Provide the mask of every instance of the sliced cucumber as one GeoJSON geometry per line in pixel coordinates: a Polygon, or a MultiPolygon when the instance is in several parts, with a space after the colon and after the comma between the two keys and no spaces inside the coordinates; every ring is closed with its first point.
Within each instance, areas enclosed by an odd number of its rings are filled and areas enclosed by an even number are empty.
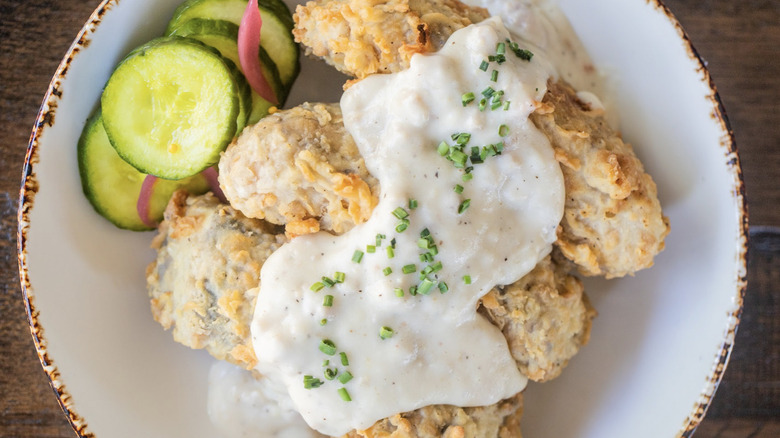
{"type": "MultiPolygon", "coordinates": [[[[200,18],[194,18],[174,29],[172,35],[194,38],[217,49],[222,56],[234,62],[240,70],[237,42],[238,26],[231,22],[223,20],[216,20],[200,18]]],[[[264,76],[268,81],[280,102],[279,107],[283,104],[286,98],[287,90],[282,84],[276,65],[261,46],[258,53],[263,70],[264,76]]],[[[248,124],[254,124],[267,114],[268,110],[273,104],[258,95],[247,85],[250,89],[251,108],[248,115],[248,124]]],[[[239,129],[243,129],[243,124],[239,129]]]]}
{"type": "Polygon", "coordinates": [[[216,163],[220,154],[234,137],[240,108],[238,87],[233,71],[217,51],[198,42],[182,37],[163,37],[152,41],[135,50],[122,61],[110,78],[101,97],[104,125],[111,143],[121,157],[141,172],[167,179],[181,179],[195,174],[216,163]]]}
{"type": "MultiPolygon", "coordinates": [[[[261,30],[261,45],[266,51],[277,67],[283,84],[289,90],[300,69],[299,60],[299,49],[292,36],[292,29],[294,25],[290,11],[281,0],[259,0],[258,3],[263,23],[261,30]]],[[[177,8],[166,30],[166,35],[173,34],[176,29],[191,19],[200,18],[226,20],[239,26],[248,0],[188,0],[177,8]]]]}
{"type": "MultiPolygon", "coordinates": [[[[124,161],[116,152],[111,145],[103,127],[101,114],[99,110],[87,121],[78,143],[78,161],[83,191],[91,204],[98,213],[120,228],[137,231],[150,230],[139,218],[136,208],[138,198],[145,175],[124,161]]],[[[150,217],[157,221],[162,220],[164,210],[173,192],[180,187],[194,194],[205,193],[210,186],[204,177],[199,174],[192,177],[177,181],[158,179],[154,186],[154,190],[150,203],[150,217]]]]}

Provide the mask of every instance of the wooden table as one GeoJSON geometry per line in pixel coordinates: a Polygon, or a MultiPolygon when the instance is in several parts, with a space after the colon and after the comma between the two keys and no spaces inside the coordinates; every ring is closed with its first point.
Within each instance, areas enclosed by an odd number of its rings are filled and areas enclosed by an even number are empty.
{"type": "MultiPolygon", "coordinates": [[[[678,17],[701,56],[706,60],[730,119],[739,149],[750,208],[751,237],[748,287],[742,321],[730,364],[707,416],[695,437],[746,438],[780,438],[780,241],[780,0],[666,0],[666,4],[678,17]]],[[[98,1],[94,0],[0,0],[0,184],[1,192],[0,253],[3,264],[0,282],[0,437],[74,437],[61,411],[35,354],[22,302],[16,263],[16,211],[21,168],[30,131],[46,88],[61,58],[98,1]]]]}

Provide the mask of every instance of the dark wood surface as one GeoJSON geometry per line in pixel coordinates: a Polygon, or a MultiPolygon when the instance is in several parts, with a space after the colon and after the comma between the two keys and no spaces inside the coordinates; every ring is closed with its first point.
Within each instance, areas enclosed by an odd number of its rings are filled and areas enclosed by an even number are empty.
{"type": "MultiPolygon", "coordinates": [[[[731,122],[739,149],[749,201],[751,235],[748,289],[741,323],[730,364],[707,416],[696,433],[696,437],[743,438],[780,438],[780,285],[780,105],[780,0],[666,0],[666,4],[678,17],[700,55],[706,60],[731,122]]],[[[0,437],[74,437],[61,411],[35,354],[23,306],[17,273],[16,250],[16,211],[22,164],[31,128],[48,83],[60,60],[80,28],[97,4],[98,0],[0,0],[0,190],[0,256],[2,260],[0,303],[0,437]]]]}

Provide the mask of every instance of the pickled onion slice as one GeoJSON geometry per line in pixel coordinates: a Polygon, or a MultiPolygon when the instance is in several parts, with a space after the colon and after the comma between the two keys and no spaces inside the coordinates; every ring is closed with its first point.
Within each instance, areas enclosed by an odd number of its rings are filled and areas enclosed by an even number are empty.
{"type": "Polygon", "coordinates": [[[253,90],[264,99],[276,105],[278,101],[273,90],[266,79],[263,74],[259,57],[260,41],[260,35],[262,24],[262,20],[258,5],[257,0],[249,0],[240,24],[238,34],[238,53],[240,63],[246,78],[253,90]]]}

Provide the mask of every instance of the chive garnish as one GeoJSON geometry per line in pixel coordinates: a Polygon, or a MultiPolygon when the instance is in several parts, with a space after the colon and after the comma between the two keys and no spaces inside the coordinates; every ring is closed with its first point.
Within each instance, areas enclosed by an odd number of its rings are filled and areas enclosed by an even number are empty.
{"type": "Polygon", "coordinates": [[[409,199],[409,209],[412,210],[416,209],[418,206],[418,201],[415,199],[409,199]]]}
{"type": "Polygon", "coordinates": [[[473,178],[473,174],[469,173],[464,173],[466,174],[462,175],[462,181],[465,182],[466,182],[472,179],[473,178]]]}
{"type": "Polygon", "coordinates": [[[424,263],[429,263],[433,261],[433,255],[429,252],[425,252],[427,253],[421,253],[419,256],[420,261],[424,263]]]}
{"type": "Polygon", "coordinates": [[[338,283],[343,283],[345,280],[345,273],[336,271],[334,274],[334,280],[338,283]]]}
{"type": "Polygon", "coordinates": [[[402,297],[404,296],[404,292],[402,288],[396,288],[395,287],[394,292],[397,297],[402,297]]]}
{"type": "Polygon", "coordinates": [[[442,141],[437,148],[438,153],[442,156],[446,156],[449,151],[450,146],[445,142],[447,141],[442,141]]]}
{"type": "Polygon", "coordinates": [[[340,388],[338,391],[338,393],[342,400],[347,401],[347,402],[352,401],[352,400],[349,394],[345,388],[340,388]]]}
{"type": "Polygon", "coordinates": [[[382,326],[379,331],[379,335],[381,339],[387,339],[391,338],[394,334],[394,332],[392,328],[386,326],[382,326]]]}
{"type": "Polygon", "coordinates": [[[479,103],[478,109],[483,112],[487,105],[487,100],[486,98],[482,98],[479,103]]]}
{"type": "Polygon", "coordinates": [[[468,104],[475,100],[475,96],[473,92],[467,92],[469,93],[464,93],[462,96],[462,104],[465,108],[468,104]]]}
{"type": "Polygon", "coordinates": [[[323,361],[322,366],[322,367],[326,367],[329,366],[329,360],[327,359],[323,361]]]}
{"type": "Polygon", "coordinates": [[[426,249],[428,249],[428,247],[430,243],[428,239],[423,237],[423,238],[418,239],[418,240],[417,244],[419,248],[426,249]]]}
{"type": "Polygon", "coordinates": [[[434,256],[438,254],[438,249],[436,245],[433,245],[429,247],[429,254],[431,254],[431,256],[434,256]]]}
{"type": "Polygon", "coordinates": [[[488,61],[485,61],[483,60],[480,65],[480,70],[485,71],[486,71],[489,65],[488,61]]]}
{"type": "Polygon", "coordinates": [[[456,193],[462,193],[464,189],[460,184],[456,184],[453,189],[456,193]]]}
{"type": "Polygon", "coordinates": [[[339,374],[338,380],[343,384],[345,384],[351,380],[352,380],[353,376],[352,375],[349,371],[345,371],[345,372],[340,375],[339,374]]]}
{"type": "Polygon", "coordinates": [[[326,325],[327,324],[327,320],[328,319],[325,318],[321,319],[320,324],[322,326],[326,325]]]}
{"type": "Polygon", "coordinates": [[[319,346],[319,350],[324,353],[330,356],[331,356],[335,355],[336,351],[336,347],[334,343],[329,339],[325,339],[320,342],[319,346]]]}
{"type": "Polygon", "coordinates": [[[409,264],[402,267],[402,271],[404,274],[408,274],[416,272],[416,265],[414,264],[409,264]]]}
{"type": "Polygon", "coordinates": [[[415,296],[417,295],[417,287],[416,285],[409,287],[409,291],[410,295],[415,296]]]}
{"type": "Polygon", "coordinates": [[[366,252],[369,253],[375,253],[376,247],[373,245],[367,245],[366,248],[366,252]]]}
{"type": "Polygon", "coordinates": [[[500,137],[504,137],[508,135],[509,131],[509,129],[507,125],[503,124],[499,126],[498,132],[500,137]]]}
{"type": "Polygon", "coordinates": [[[425,277],[422,281],[418,287],[418,293],[425,295],[428,295],[430,292],[435,283],[429,279],[425,277]]]}
{"type": "Polygon", "coordinates": [[[439,282],[438,284],[438,288],[442,294],[446,293],[448,291],[448,287],[446,283],[444,282],[439,282]]]}
{"type": "Polygon", "coordinates": [[[464,283],[468,285],[469,284],[471,284],[471,279],[470,275],[464,275],[463,278],[464,283]]]}
{"type": "Polygon", "coordinates": [[[323,306],[326,307],[332,307],[334,297],[331,295],[325,295],[323,301],[323,306]]]}
{"type": "Polygon", "coordinates": [[[339,354],[342,366],[348,366],[349,364],[348,358],[346,354],[347,353],[341,352],[339,354]]]}
{"type": "Polygon", "coordinates": [[[336,282],[328,277],[323,276],[321,279],[321,280],[324,285],[324,286],[329,288],[334,286],[336,283],[336,282]]]}
{"type": "Polygon", "coordinates": [[[493,145],[498,155],[502,153],[504,148],[504,143],[502,142],[500,142],[493,145]]]}
{"type": "Polygon", "coordinates": [[[497,70],[493,70],[491,73],[491,81],[493,82],[497,82],[498,75],[498,71],[497,70]]]}
{"type": "Polygon", "coordinates": [[[388,246],[386,249],[387,257],[390,259],[394,258],[394,249],[392,246],[388,246]]]}
{"type": "Polygon", "coordinates": [[[393,215],[399,219],[405,219],[409,215],[407,211],[405,209],[401,207],[397,207],[392,213],[393,215]]]}
{"type": "Polygon", "coordinates": [[[471,199],[467,199],[462,202],[461,203],[458,208],[458,213],[461,214],[467,210],[469,208],[471,199]]]}
{"type": "Polygon", "coordinates": [[[481,94],[485,97],[488,98],[492,96],[495,92],[495,91],[492,87],[488,87],[484,90],[483,90],[481,94]]]}
{"type": "Polygon", "coordinates": [[[436,272],[440,271],[443,267],[441,261],[436,261],[435,263],[431,265],[432,271],[432,272],[436,272]]]}
{"type": "Polygon", "coordinates": [[[392,269],[389,267],[387,267],[383,269],[383,274],[386,276],[390,275],[392,273],[392,269]]]}
{"type": "Polygon", "coordinates": [[[355,250],[352,257],[352,261],[356,263],[360,263],[364,254],[363,252],[359,250],[355,250]]]}
{"type": "Polygon", "coordinates": [[[396,239],[394,238],[392,238],[390,242],[392,248],[395,248],[396,246],[396,239]]]}
{"type": "Polygon", "coordinates": [[[324,371],[324,377],[328,380],[334,380],[338,374],[338,369],[334,368],[326,368],[324,371]]]}
{"type": "Polygon", "coordinates": [[[405,231],[408,227],[408,222],[401,222],[396,226],[395,230],[400,233],[401,232],[405,231]]]}
{"type": "Polygon", "coordinates": [[[321,282],[315,282],[310,288],[311,291],[317,292],[324,288],[326,286],[321,282]]]}
{"type": "Polygon", "coordinates": [[[303,384],[305,389],[309,389],[316,388],[320,386],[324,383],[321,380],[310,375],[305,375],[303,378],[303,384]]]}
{"type": "Polygon", "coordinates": [[[504,103],[503,110],[506,111],[509,109],[510,105],[510,101],[505,101],[504,103]]]}
{"type": "Polygon", "coordinates": [[[496,49],[496,53],[500,55],[501,54],[505,54],[505,43],[503,42],[499,42],[497,45],[496,49]]]}

